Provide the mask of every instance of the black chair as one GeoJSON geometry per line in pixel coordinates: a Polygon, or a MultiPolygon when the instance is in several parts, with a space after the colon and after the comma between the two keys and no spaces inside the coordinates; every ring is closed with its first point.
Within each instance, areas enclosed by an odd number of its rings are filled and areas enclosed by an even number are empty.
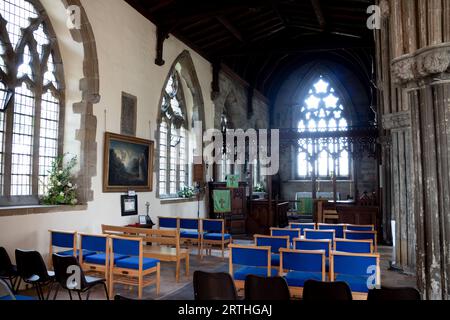
{"type": "Polygon", "coordinates": [[[8,284],[13,292],[14,293],[16,293],[20,284],[20,278],[17,271],[17,266],[13,265],[7,252],[5,248],[1,247],[0,248],[0,279],[7,281],[8,284]]]}
{"type": "Polygon", "coordinates": [[[419,291],[413,288],[405,288],[407,287],[395,288],[383,287],[380,289],[374,289],[369,291],[368,296],[368,301],[421,301],[421,296],[419,291]]]}
{"type": "Polygon", "coordinates": [[[24,250],[16,249],[15,253],[16,257],[17,269],[19,275],[24,282],[33,286],[37,293],[39,300],[48,300],[53,286],[55,277],[54,272],[48,271],[44,261],[40,253],[36,251],[28,251],[24,250]],[[43,289],[48,286],[49,287],[47,296],[45,299],[43,289]]]}
{"type": "Polygon", "coordinates": [[[194,274],[194,290],[195,300],[200,301],[221,300],[225,300],[234,301],[238,299],[236,288],[233,280],[228,273],[208,273],[200,271],[196,271],[194,274]]]}
{"type": "MultiPolygon", "coordinates": [[[[76,292],[80,300],[82,300],[81,294],[87,292],[87,300],[89,300],[90,292],[91,289],[97,286],[103,286],[107,300],[109,300],[109,296],[106,284],[106,279],[93,277],[85,275],[76,257],[72,256],[65,256],[57,254],[53,254],[52,259],[55,272],[56,280],[60,287],[68,291],[70,299],[72,301],[72,292],[76,292]],[[79,279],[73,278],[75,270],[79,272],[79,279]],[[78,279],[81,283],[76,283],[78,279]],[[69,268],[73,270],[72,272],[69,268]]],[[[54,298],[56,299],[57,291],[54,298]]]]}
{"type": "Polygon", "coordinates": [[[263,277],[252,275],[247,275],[245,282],[245,300],[252,301],[286,301],[290,300],[290,293],[288,285],[285,279],[281,277],[263,277]]]}
{"type": "Polygon", "coordinates": [[[309,280],[304,283],[303,298],[304,301],[310,301],[314,302],[321,301],[352,301],[353,299],[351,290],[347,283],[343,282],[322,282],[314,280],[309,280]]]}

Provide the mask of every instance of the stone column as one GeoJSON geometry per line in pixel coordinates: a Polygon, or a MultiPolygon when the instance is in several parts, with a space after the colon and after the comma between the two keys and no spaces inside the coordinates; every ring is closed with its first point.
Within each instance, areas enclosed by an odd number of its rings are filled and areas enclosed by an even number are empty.
{"type": "Polygon", "coordinates": [[[382,24],[381,37],[376,38],[378,49],[378,60],[383,72],[378,75],[383,115],[383,128],[392,140],[390,152],[390,171],[392,191],[392,214],[397,222],[397,246],[396,255],[398,266],[407,271],[416,269],[418,287],[426,299],[450,299],[450,262],[449,258],[450,230],[450,54],[450,1],[434,0],[393,0],[388,2],[381,0],[380,5],[389,8],[389,22],[382,24]],[[384,62],[390,55],[390,65],[384,62]],[[390,74],[389,79],[385,79],[387,70],[390,74]],[[386,101],[390,101],[390,107],[386,106],[386,101]],[[387,84],[391,84],[390,91],[387,84]]]}
{"type": "Polygon", "coordinates": [[[388,114],[383,117],[383,129],[390,131],[390,159],[389,164],[390,170],[391,208],[392,219],[396,222],[395,239],[395,257],[396,267],[408,273],[415,273],[416,263],[416,248],[413,191],[414,182],[412,171],[412,164],[413,156],[411,144],[411,114],[407,111],[397,112],[399,113],[388,114]]]}

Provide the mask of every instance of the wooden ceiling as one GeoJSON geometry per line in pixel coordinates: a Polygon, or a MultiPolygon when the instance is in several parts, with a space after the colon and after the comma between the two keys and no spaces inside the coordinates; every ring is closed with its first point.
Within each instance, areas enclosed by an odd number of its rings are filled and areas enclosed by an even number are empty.
{"type": "Polygon", "coordinates": [[[268,95],[275,91],[283,77],[304,62],[319,58],[334,59],[346,64],[357,72],[359,77],[370,85],[374,44],[373,32],[365,26],[369,15],[365,12],[369,5],[373,4],[375,0],[125,0],[157,26],[161,41],[169,34],[174,35],[217,66],[223,63],[248,82],[250,86],[268,95]]]}

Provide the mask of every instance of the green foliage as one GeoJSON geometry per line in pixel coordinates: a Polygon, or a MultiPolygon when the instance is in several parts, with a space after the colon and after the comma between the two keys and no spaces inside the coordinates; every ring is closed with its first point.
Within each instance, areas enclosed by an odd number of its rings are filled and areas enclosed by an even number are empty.
{"type": "Polygon", "coordinates": [[[194,197],[195,193],[193,188],[189,187],[184,187],[178,192],[178,196],[181,198],[190,198],[194,197]]]}
{"type": "Polygon", "coordinates": [[[262,183],[258,183],[254,188],[254,192],[265,192],[265,188],[263,184],[262,183]]]}
{"type": "Polygon", "coordinates": [[[49,172],[48,182],[46,186],[47,192],[41,199],[41,203],[45,205],[74,205],[78,204],[77,193],[77,185],[72,183],[73,177],[71,172],[77,163],[77,159],[75,156],[66,163],[64,161],[65,156],[57,157],[52,164],[52,168],[49,172]]]}

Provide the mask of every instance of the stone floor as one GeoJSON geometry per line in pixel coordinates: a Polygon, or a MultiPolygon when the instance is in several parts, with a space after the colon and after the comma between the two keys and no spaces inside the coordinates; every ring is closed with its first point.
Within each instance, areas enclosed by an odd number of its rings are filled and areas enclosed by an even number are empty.
{"type": "MultiPolygon", "coordinates": [[[[190,260],[191,268],[191,272],[188,278],[183,272],[179,284],[175,280],[175,269],[173,263],[161,263],[161,292],[157,298],[156,293],[155,286],[150,286],[144,289],[143,299],[148,300],[193,300],[194,296],[193,291],[192,280],[193,272],[197,270],[212,272],[228,272],[228,262],[227,255],[223,261],[220,251],[213,251],[213,256],[207,256],[201,261],[194,250],[190,260]]],[[[416,280],[414,276],[402,274],[396,271],[389,270],[392,251],[392,247],[379,247],[379,252],[381,256],[381,265],[382,285],[394,287],[416,287],[416,280]]],[[[115,286],[114,294],[119,294],[126,297],[133,298],[137,298],[137,289],[119,285],[115,286]]],[[[92,300],[102,300],[106,298],[102,288],[93,289],[90,298],[92,300]]],[[[69,300],[67,292],[60,291],[56,300],[69,300]]],[[[24,294],[34,295],[34,291],[29,291],[24,294]]],[[[236,242],[245,243],[248,241],[237,241],[236,242]]]]}

